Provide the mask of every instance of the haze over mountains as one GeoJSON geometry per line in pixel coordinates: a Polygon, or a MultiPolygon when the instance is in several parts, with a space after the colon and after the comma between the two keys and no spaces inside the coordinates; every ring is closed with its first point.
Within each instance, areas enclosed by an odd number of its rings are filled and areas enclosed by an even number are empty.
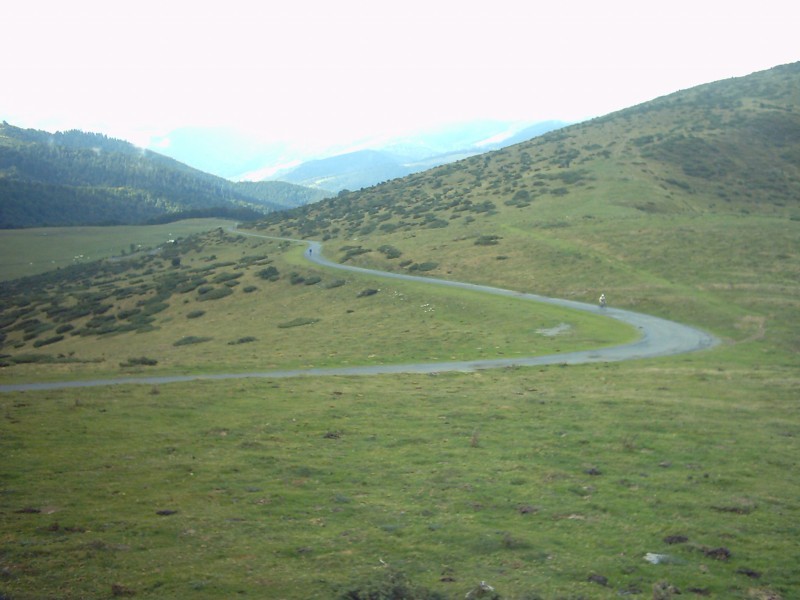
{"type": "Polygon", "coordinates": [[[291,147],[285,143],[262,143],[246,133],[220,128],[182,128],[155,140],[150,148],[201,170],[232,180],[259,181],[263,180],[284,181],[335,193],[345,189],[358,189],[481,153],[521,142],[566,125],[560,121],[548,121],[537,123],[485,120],[446,125],[401,137],[365,139],[349,145],[313,151],[291,147]]]}

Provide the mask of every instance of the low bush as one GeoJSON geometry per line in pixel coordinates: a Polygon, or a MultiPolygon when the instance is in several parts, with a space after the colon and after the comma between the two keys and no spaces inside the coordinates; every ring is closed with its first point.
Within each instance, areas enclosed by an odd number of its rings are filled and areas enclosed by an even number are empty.
{"type": "Polygon", "coordinates": [[[257,341],[257,338],[256,338],[252,336],[246,336],[236,340],[228,342],[228,345],[237,345],[241,344],[250,343],[257,341]]]}
{"type": "MultiPolygon", "coordinates": [[[[338,600],[445,600],[445,596],[440,593],[411,583],[404,573],[390,569],[365,581],[343,587],[338,596],[338,600]]],[[[487,600],[497,597],[487,595],[487,600]]]]}
{"type": "Polygon", "coordinates": [[[38,340],[33,343],[34,347],[37,348],[43,346],[52,344],[60,341],[64,339],[64,335],[58,335],[42,340],[38,340]]]}
{"type": "Polygon", "coordinates": [[[230,273],[226,272],[218,275],[212,280],[217,283],[231,281],[237,279],[243,276],[243,273],[230,273]]]}
{"type": "Polygon", "coordinates": [[[279,272],[277,268],[273,266],[270,266],[266,268],[261,270],[256,274],[261,278],[270,281],[277,281],[279,278],[279,272]]]}
{"type": "Polygon", "coordinates": [[[424,272],[433,270],[438,267],[438,262],[428,261],[421,263],[415,263],[409,267],[409,271],[419,271],[424,272]]]}
{"type": "Polygon", "coordinates": [[[230,287],[222,287],[220,288],[216,288],[205,293],[200,295],[198,298],[199,301],[204,301],[220,299],[230,295],[234,292],[230,287]]]}
{"type": "Polygon", "coordinates": [[[214,339],[210,337],[194,336],[186,336],[173,343],[173,346],[180,346],[196,344],[206,342],[214,339]]]}
{"type": "Polygon", "coordinates": [[[206,311],[202,310],[194,310],[187,313],[187,318],[189,319],[193,319],[198,318],[204,315],[206,311]]]}
{"type": "Polygon", "coordinates": [[[137,358],[130,358],[124,362],[120,362],[120,367],[145,366],[154,366],[158,364],[158,360],[142,356],[137,358]]]}
{"type": "Polygon", "coordinates": [[[398,258],[402,256],[402,252],[398,249],[390,245],[383,245],[379,247],[379,251],[385,255],[387,259],[393,259],[398,258]]]}
{"type": "Polygon", "coordinates": [[[502,238],[497,235],[482,235],[478,237],[474,243],[476,245],[482,246],[497,245],[502,238]]]}

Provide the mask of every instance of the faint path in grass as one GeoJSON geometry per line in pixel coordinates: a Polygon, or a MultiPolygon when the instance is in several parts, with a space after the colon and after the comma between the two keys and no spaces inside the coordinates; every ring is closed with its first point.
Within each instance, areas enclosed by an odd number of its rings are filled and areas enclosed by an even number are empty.
{"type": "Polygon", "coordinates": [[[137,377],[56,382],[28,383],[0,385],[0,392],[45,390],[127,384],[162,384],[200,380],[221,380],[255,378],[286,378],[306,376],[354,376],[390,374],[429,374],[445,372],[473,372],[478,370],[560,364],[565,365],[604,362],[611,362],[668,356],[711,348],[719,342],[715,337],[699,329],[657,317],[611,307],[601,308],[592,304],[548,297],[488,286],[398,273],[380,271],[332,262],[323,256],[321,242],[261,235],[236,229],[239,234],[250,236],[304,243],[309,246],[304,254],[307,260],[326,267],[391,279],[419,282],[525,299],[606,316],[636,327],[642,335],[637,341],[619,346],[543,356],[458,361],[281,370],[243,373],[137,377]]]}

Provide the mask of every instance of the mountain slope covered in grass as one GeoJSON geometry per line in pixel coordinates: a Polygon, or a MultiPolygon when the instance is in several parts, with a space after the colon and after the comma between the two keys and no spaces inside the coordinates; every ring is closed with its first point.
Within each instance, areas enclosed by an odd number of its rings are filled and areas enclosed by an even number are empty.
{"type": "Polygon", "coordinates": [[[787,302],[796,291],[800,213],[800,114],[797,91],[800,86],[800,62],[744,77],[712,83],[676,93],[501,150],[465,160],[280,215],[269,216],[258,227],[280,234],[330,240],[340,259],[397,270],[419,269],[421,264],[431,274],[471,281],[498,283],[528,291],[592,301],[604,291],[614,303],[698,321],[690,308],[691,302],[725,302],[728,294],[759,281],[776,286],[787,302]],[[672,299],[677,285],[685,292],[701,288],[714,291],[715,299],[694,297],[678,306],[672,299]]]}

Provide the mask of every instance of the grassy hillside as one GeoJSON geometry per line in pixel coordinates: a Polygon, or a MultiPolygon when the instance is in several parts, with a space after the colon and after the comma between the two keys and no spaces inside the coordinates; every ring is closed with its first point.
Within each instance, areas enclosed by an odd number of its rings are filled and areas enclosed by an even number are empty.
{"type": "MultiPolygon", "coordinates": [[[[0,400],[0,532],[0,594],[17,599],[125,597],[150,598],[462,598],[483,579],[504,599],[621,598],[711,597],[750,600],[797,598],[800,419],[797,409],[800,272],[797,136],[783,136],[798,123],[797,64],[676,94],[526,143],[268,219],[259,228],[266,232],[317,237],[341,261],[592,301],[603,291],[612,303],[702,326],[724,340],[715,350],[682,356],[620,363],[428,375],[262,379],[7,393],[0,400]]],[[[305,266],[297,246],[218,231],[182,240],[156,255],[88,265],[0,285],[3,382],[157,373],[211,372],[541,353],[619,342],[631,334],[612,323],[502,299],[373,280],[305,266]],[[541,333],[568,324],[562,336],[541,333]]]]}
{"type": "Polygon", "coordinates": [[[589,122],[567,128],[503,150],[436,169],[266,220],[261,229],[282,234],[326,239],[343,249],[338,256],[353,263],[403,271],[425,265],[431,274],[590,301],[604,291],[614,304],[649,311],[715,329],[723,335],[736,338],[741,319],[752,318],[750,305],[769,302],[768,313],[757,317],[780,323],[787,349],[797,349],[796,308],[800,228],[800,119],[797,90],[800,83],[799,63],[744,77],[711,84],[678,93],[589,122]]]}
{"type": "Polygon", "coordinates": [[[44,228],[0,230],[0,281],[22,278],[81,263],[87,263],[116,256],[124,256],[143,251],[151,251],[172,240],[213,229],[232,226],[234,222],[212,219],[192,219],[162,225],[144,226],[87,227],[44,228]]]}

